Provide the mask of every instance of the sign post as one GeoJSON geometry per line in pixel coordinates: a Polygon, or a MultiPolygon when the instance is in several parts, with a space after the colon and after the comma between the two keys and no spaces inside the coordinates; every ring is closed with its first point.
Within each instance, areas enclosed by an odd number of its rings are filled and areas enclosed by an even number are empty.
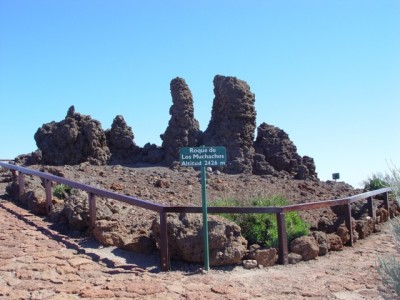
{"type": "Polygon", "coordinates": [[[187,147],[181,148],[179,152],[180,162],[180,166],[193,167],[200,167],[201,171],[201,182],[203,223],[203,236],[204,258],[204,268],[207,272],[209,269],[209,260],[208,227],[207,202],[206,185],[206,168],[208,167],[225,166],[226,162],[226,151],[225,147],[207,147],[203,146],[201,147],[187,147]]]}
{"type": "Polygon", "coordinates": [[[340,174],[338,173],[333,173],[332,175],[332,179],[336,181],[335,182],[339,179],[340,179],[340,174]]]}

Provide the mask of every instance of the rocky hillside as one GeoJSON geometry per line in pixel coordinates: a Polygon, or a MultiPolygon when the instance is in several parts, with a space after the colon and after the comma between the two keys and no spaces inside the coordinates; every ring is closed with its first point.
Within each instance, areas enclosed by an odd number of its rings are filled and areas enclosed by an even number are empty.
{"type": "MultiPolygon", "coordinates": [[[[191,168],[143,167],[139,168],[119,165],[97,166],[86,163],[73,166],[51,166],[31,165],[32,168],[100,188],[166,205],[178,205],[201,206],[201,188],[199,172],[191,168]]],[[[207,186],[208,200],[210,207],[216,199],[235,199],[244,204],[256,197],[281,196],[289,199],[291,203],[298,203],[339,198],[359,193],[348,184],[330,181],[326,182],[318,181],[277,178],[270,175],[259,176],[250,174],[227,174],[215,171],[208,173],[207,186]]],[[[124,204],[114,200],[97,197],[97,223],[93,234],[98,241],[105,245],[113,245],[128,250],[145,253],[152,253],[157,247],[157,229],[158,215],[150,211],[124,204]]],[[[84,234],[89,227],[88,194],[82,191],[65,189],[53,197],[53,206],[49,218],[59,230],[78,235],[84,234]]],[[[201,235],[201,215],[192,216],[175,214],[169,217],[171,240],[175,245],[170,245],[172,255],[185,260],[199,262],[202,256],[201,235]]],[[[239,262],[248,250],[247,241],[242,239],[239,228],[234,224],[211,215],[209,228],[217,230],[214,234],[218,242],[212,257],[220,260],[210,261],[214,264],[227,264],[239,262]]],[[[13,199],[17,199],[34,212],[38,214],[46,214],[45,193],[42,181],[38,177],[25,176],[25,195],[18,196],[18,181],[10,173],[3,171],[1,180],[8,183],[7,192],[13,199]]],[[[342,222],[341,213],[328,208],[301,212],[301,216],[309,223],[311,229],[334,233],[342,222]]],[[[53,191],[58,189],[54,183],[53,191]]]]}

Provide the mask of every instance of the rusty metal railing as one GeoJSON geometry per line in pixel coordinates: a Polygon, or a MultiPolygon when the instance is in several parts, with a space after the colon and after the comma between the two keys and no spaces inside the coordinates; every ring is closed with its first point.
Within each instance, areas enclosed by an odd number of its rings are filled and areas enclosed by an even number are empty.
{"type": "MultiPolygon", "coordinates": [[[[168,206],[151,202],[134,197],[120,194],[73,181],[65,178],[19,166],[6,163],[0,161],[0,166],[11,170],[17,173],[19,189],[19,195],[24,195],[24,174],[41,177],[40,178],[44,179],[47,212],[50,212],[52,205],[52,189],[51,182],[61,183],[87,192],[89,197],[89,225],[92,230],[95,226],[96,216],[96,196],[104,197],[124,202],[128,204],[151,210],[159,213],[160,219],[160,252],[161,268],[164,272],[170,270],[170,263],[168,245],[167,220],[167,213],[202,213],[202,207],[186,206],[168,206]]],[[[309,210],[328,207],[339,206],[345,206],[345,223],[350,235],[349,246],[353,246],[353,232],[351,226],[351,203],[367,200],[369,216],[375,217],[375,211],[373,203],[374,196],[383,195],[383,204],[385,209],[389,211],[388,193],[392,190],[389,188],[383,188],[378,190],[360,194],[340,199],[328,200],[291,205],[279,207],[208,207],[207,210],[209,214],[226,213],[272,213],[276,215],[278,227],[278,262],[281,264],[288,264],[288,244],[285,217],[285,213],[295,211],[309,210]]]]}

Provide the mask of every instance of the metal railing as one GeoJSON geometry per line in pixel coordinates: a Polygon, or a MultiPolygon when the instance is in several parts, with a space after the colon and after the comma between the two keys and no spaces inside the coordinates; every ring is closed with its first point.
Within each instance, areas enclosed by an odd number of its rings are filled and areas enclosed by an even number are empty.
{"type": "MultiPolygon", "coordinates": [[[[17,173],[18,178],[19,194],[20,196],[24,194],[24,174],[36,176],[44,179],[46,202],[46,211],[50,212],[52,205],[52,187],[51,182],[55,182],[67,185],[87,192],[89,197],[89,226],[91,230],[95,227],[96,217],[96,196],[108,198],[124,202],[128,204],[157,212],[160,217],[160,252],[161,268],[164,272],[170,270],[170,264],[168,244],[167,219],[167,213],[202,213],[202,207],[186,206],[168,206],[156,203],[94,187],[50,174],[11,164],[0,161],[0,166],[17,173]]],[[[224,213],[271,213],[276,214],[278,229],[278,262],[281,264],[288,264],[288,244],[285,217],[285,213],[295,211],[309,210],[337,206],[341,206],[345,207],[345,223],[350,235],[349,246],[353,246],[353,232],[351,226],[351,203],[367,200],[369,216],[375,217],[375,209],[373,204],[374,196],[383,195],[383,204],[385,209],[389,211],[388,193],[392,190],[389,188],[383,188],[378,190],[364,193],[340,199],[319,201],[278,207],[208,207],[207,212],[211,214],[224,213]]]]}

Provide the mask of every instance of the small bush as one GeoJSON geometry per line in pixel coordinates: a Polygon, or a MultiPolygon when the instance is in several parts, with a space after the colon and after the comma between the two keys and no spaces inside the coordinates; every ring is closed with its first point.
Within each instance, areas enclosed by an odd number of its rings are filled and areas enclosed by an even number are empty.
{"type": "Polygon", "coordinates": [[[59,199],[65,199],[67,195],[71,194],[72,189],[70,186],[63,184],[57,184],[53,190],[53,196],[57,197],[59,199]]]}
{"type": "MultiPolygon", "coordinates": [[[[260,214],[220,214],[224,217],[238,224],[242,230],[242,234],[248,241],[251,244],[257,243],[269,247],[278,247],[278,226],[275,214],[267,213],[263,214],[259,213],[260,214]]],[[[308,234],[309,230],[309,225],[301,219],[297,212],[290,212],[285,215],[287,235],[289,241],[295,238],[308,234]]],[[[271,206],[284,206],[289,204],[287,200],[281,197],[274,196],[276,197],[254,199],[251,203],[252,206],[266,207],[271,206]]],[[[213,205],[218,206],[241,206],[238,200],[222,199],[214,202],[213,205]]]]}
{"type": "Polygon", "coordinates": [[[373,174],[371,178],[370,176],[367,180],[363,181],[364,187],[364,191],[371,191],[380,189],[389,186],[388,179],[389,179],[387,175],[385,176],[384,176],[380,173],[376,174],[373,174]]]}

